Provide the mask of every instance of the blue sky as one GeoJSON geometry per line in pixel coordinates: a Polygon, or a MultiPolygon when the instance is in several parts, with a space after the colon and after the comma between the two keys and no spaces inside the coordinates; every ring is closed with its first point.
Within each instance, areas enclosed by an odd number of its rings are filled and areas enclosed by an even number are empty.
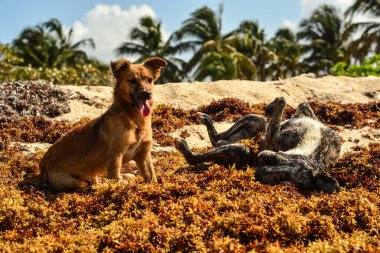
{"type": "Polygon", "coordinates": [[[166,36],[180,27],[182,22],[189,17],[191,12],[206,5],[216,11],[222,2],[224,6],[223,21],[223,32],[228,32],[235,28],[244,20],[257,20],[266,31],[267,37],[271,37],[277,29],[286,26],[296,31],[299,20],[309,16],[313,9],[323,3],[331,4],[343,10],[353,2],[353,0],[234,0],[210,0],[206,1],[196,0],[107,0],[100,1],[95,0],[1,0],[0,31],[0,43],[10,43],[26,27],[35,25],[53,18],[59,19],[66,28],[74,27],[75,39],[90,38],[95,39],[96,50],[86,50],[90,55],[95,56],[106,62],[117,57],[114,53],[115,48],[128,39],[128,34],[131,28],[137,25],[140,16],[150,15],[161,21],[166,36]]]}

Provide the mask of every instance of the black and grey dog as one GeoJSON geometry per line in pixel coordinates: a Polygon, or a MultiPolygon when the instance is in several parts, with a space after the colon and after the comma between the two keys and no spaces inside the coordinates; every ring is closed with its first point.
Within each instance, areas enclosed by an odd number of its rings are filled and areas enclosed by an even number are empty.
{"type": "Polygon", "coordinates": [[[215,149],[204,153],[192,153],[184,139],[175,139],[175,146],[184,156],[188,163],[193,165],[204,162],[213,162],[218,164],[227,165],[235,164],[239,168],[249,165],[256,169],[256,179],[260,182],[273,185],[285,181],[293,182],[298,188],[305,189],[321,190],[331,193],[339,190],[339,184],[334,178],[328,175],[325,171],[339,155],[341,144],[341,139],[335,131],[319,122],[309,104],[301,102],[292,118],[281,122],[286,103],[284,97],[279,97],[269,104],[266,110],[266,116],[270,119],[257,115],[248,115],[239,120],[227,131],[218,134],[209,116],[198,112],[198,118],[207,128],[211,142],[215,149]],[[254,137],[260,132],[265,132],[265,139],[260,146],[261,151],[258,155],[251,152],[249,148],[236,142],[240,140],[254,137]]]}

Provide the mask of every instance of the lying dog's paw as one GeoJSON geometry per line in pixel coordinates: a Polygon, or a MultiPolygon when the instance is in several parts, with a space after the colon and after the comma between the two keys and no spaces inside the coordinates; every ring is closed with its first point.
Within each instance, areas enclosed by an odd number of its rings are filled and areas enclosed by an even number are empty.
{"type": "Polygon", "coordinates": [[[197,112],[196,115],[198,122],[202,123],[203,124],[208,124],[212,123],[211,118],[210,119],[209,115],[206,114],[201,112],[197,112]]]}
{"type": "Polygon", "coordinates": [[[279,105],[279,108],[283,109],[286,105],[286,101],[284,97],[280,97],[276,98],[275,102],[278,107],[279,105]]]}
{"type": "Polygon", "coordinates": [[[175,138],[174,141],[175,148],[181,152],[183,152],[189,150],[189,148],[186,142],[183,138],[175,138]]]}

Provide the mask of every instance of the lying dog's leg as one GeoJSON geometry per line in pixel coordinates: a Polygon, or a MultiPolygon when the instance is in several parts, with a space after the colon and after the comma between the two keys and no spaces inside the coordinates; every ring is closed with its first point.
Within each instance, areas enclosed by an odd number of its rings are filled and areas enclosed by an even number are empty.
{"type": "Polygon", "coordinates": [[[251,114],[247,115],[235,122],[233,126],[224,132],[217,135],[219,140],[227,141],[231,143],[235,143],[240,140],[245,139],[250,139],[256,136],[260,132],[265,132],[266,120],[264,117],[257,115],[251,114]]]}
{"type": "Polygon", "coordinates": [[[214,150],[208,152],[202,153],[195,153],[191,152],[185,140],[183,139],[175,139],[175,145],[176,149],[182,153],[189,164],[193,165],[204,162],[212,162],[223,165],[231,165],[235,164],[239,167],[243,167],[253,163],[251,162],[252,158],[249,149],[239,144],[230,144],[219,147],[214,150]]]}
{"type": "Polygon", "coordinates": [[[266,131],[265,142],[264,148],[267,150],[277,150],[277,139],[280,129],[280,125],[283,112],[285,108],[286,102],[284,97],[278,97],[270,104],[273,108],[272,114],[268,123],[268,126],[266,131]]]}
{"type": "Polygon", "coordinates": [[[206,125],[208,132],[210,140],[213,146],[220,146],[228,144],[235,143],[240,140],[245,139],[249,139],[255,136],[260,132],[265,132],[266,119],[262,116],[251,114],[244,117],[235,122],[233,126],[227,130],[221,133],[218,133],[213,125],[211,118],[206,114],[202,113],[197,113],[198,118],[200,122],[206,125]]]}
{"type": "Polygon", "coordinates": [[[217,146],[218,139],[217,136],[218,135],[216,130],[213,124],[211,119],[208,115],[204,113],[198,112],[197,114],[197,118],[199,122],[205,125],[207,129],[210,141],[213,147],[217,146]]]}

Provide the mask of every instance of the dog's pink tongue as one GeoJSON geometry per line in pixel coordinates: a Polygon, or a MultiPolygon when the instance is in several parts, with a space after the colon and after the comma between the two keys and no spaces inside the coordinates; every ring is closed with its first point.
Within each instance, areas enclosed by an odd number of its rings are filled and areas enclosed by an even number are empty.
{"type": "Polygon", "coordinates": [[[143,116],[148,116],[150,114],[151,110],[150,104],[149,104],[148,100],[138,100],[138,107],[140,111],[143,116]]]}

